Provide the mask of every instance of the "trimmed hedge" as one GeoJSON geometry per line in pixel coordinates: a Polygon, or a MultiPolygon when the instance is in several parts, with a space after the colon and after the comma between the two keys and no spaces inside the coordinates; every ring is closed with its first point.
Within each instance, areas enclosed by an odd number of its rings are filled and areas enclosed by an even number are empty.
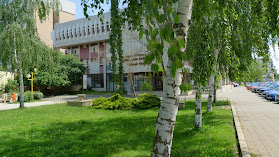
{"type": "Polygon", "coordinates": [[[139,94],[139,97],[135,98],[135,99],[133,103],[135,108],[144,109],[148,109],[153,107],[157,107],[160,106],[161,100],[158,96],[151,94],[143,93],[145,94],[139,94]]]}
{"type": "Polygon", "coordinates": [[[157,95],[148,94],[144,93],[146,94],[140,94],[139,97],[135,98],[129,98],[123,97],[119,94],[118,94],[111,96],[113,97],[107,98],[102,97],[98,99],[92,101],[93,107],[94,108],[101,109],[122,110],[128,110],[132,108],[146,109],[158,106],[160,106],[161,99],[156,96],[157,95]]]}
{"type": "Polygon", "coordinates": [[[127,98],[123,97],[119,94],[116,94],[109,98],[106,98],[102,97],[93,101],[92,100],[93,108],[101,109],[99,108],[108,109],[115,110],[113,109],[122,110],[127,110],[133,107],[131,98],[127,98]]]}

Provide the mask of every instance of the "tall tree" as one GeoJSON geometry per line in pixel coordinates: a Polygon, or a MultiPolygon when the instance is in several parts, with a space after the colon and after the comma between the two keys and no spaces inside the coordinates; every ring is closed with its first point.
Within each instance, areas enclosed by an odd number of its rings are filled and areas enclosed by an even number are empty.
{"type": "Polygon", "coordinates": [[[23,73],[35,67],[37,62],[41,55],[42,49],[45,45],[41,42],[37,34],[35,17],[34,17],[36,10],[41,20],[44,18],[48,12],[51,6],[58,6],[57,3],[53,4],[43,2],[43,0],[12,0],[14,1],[6,0],[0,0],[0,47],[2,48],[1,55],[1,61],[4,67],[7,67],[8,63],[12,65],[12,69],[16,69],[19,73],[20,87],[20,107],[24,107],[24,92],[23,73]],[[32,64],[30,67],[30,62],[32,64]]]}
{"type": "Polygon", "coordinates": [[[119,1],[117,0],[111,0],[111,17],[110,36],[110,51],[112,55],[111,59],[112,65],[112,80],[114,83],[114,89],[116,89],[120,91],[120,93],[123,93],[124,87],[123,78],[123,74],[124,70],[123,65],[124,60],[123,59],[123,53],[122,44],[123,46],[122,37],[122,26],[123,22],[122,18],[120,14],[118,4],[119,6],[119,1]],[[118,66],[117,64],[118,62],[118,66]]]}
{"type": "MultiPolygon", "coordinates": [[[[177,106],[178,98],[180,93],[181,75],[180,70],[186,57],[183,48],[185,48],[187,33],[190,23],[193,0],[177,0],[163,1],[147,0],[139,1],[127,0],[122,3],[129,5],[123,13],[132,24],[140,30],[139,39],[145,34],[148,45],[148,50],[152,52],[150,56],[146,56],[145,63],[152,64],[151,68],[154,72],[158,71],[162,58],[164,50],[168,50],[166,54],[169,60],[166,71],[166,78],[163,101],[159,111],[156,127],[156,132],[152,156],[170,156],[173,134],[174,125],[176,120],[177,106]],[[142,16],[145,20],[144,26],[142,23],[142,16]]],[[[230,45],[223,46],[224,50],[220,50],[217,62],[219,68],[218,70],[221,74],[224,73],[234,74],[233,70],[237,69],[240,62],[246,62],[252,58],[252,50],[256,50],[261,54],[265,54],[262,50],[266,42],[259,40],[262,33],[259,28],[263,28],[261,24],[257,29],[253,27],[252,22],[256,22],[256,20],[246,15],[248,13],[252,14],[251,10],[255,5],[253,0],[241,0],[237,1],[214,1],[220,10],[217,13],[224,14],[228,17],[216,23],[225,22],[228,30],[226,36],[224,43],[230,43],[230,45]],[[251,48],[252,42],[257,40],[263,43],[255,46],[251,48]],[[254,33],[258,34],[250,39],[247,39],[254,33]],[[242,50],[245,49],[245,51],[238,51],[237,49],[240,45],[242,50]],[[229,63],[227,67],[224,63],[229,63]],[[236,23],[241,24],[239,27],[236,23]],[[241,20],[237,19],[241,16],[241,20]],[[236,66],[234,63],[238,63],[236,66]]],[[[196,48],[191,55],[197,59],[193,62],[197,70],[194,73],[195,80],[198,84],[200,89],[207,84],[207,80],[212,73],[212,66],[214,62],[214,48],[212,43],[213,39],[211,34],[207,34],[209,31],[208,23],[204,22],[208,15],[205,15],[205,9],[211,11],[210,6],[217,9],[212,5],[213,1],[209,0],[204,1],[194,0],[195,5],[193,17],[198,21],[193,23],[195,35],[189,35],[189,41],[194,41],[188,43],[187,47],[192,45],[193,42],[196,48]]],[[[103,1],[94,0],[93,3],[83,0],[84,10],[86,12],[88,7],[92,6],[98,8],[103,1]]],[[[271,9],[273,17],[278,18],[278,10],[271,9]]],[[[265,7],[259,9],[264,11],[270,2],[266,0],[263,3],[265,7]]],[[[271,20],[267,23],[273,23],[277,24],[278,21],[271,20]]],[[[263,30],[270,30],[269,25],[263,30]]],[[[200,105],[197,110],[201,111],[200,105]]],[[[262,24],[262,18],[260,18],[260,23],[262,24]]],[[[197,123],[199,128],[201,123],[197,123]]],[[[200,99],[199,94],[196,98],[200,99]]],[[[271,4],[276,6],[276,3],[271,4]]],[[[214,47],[219,49],[219,46],[214,47]]],[[[278,0],[274,0],[276,1],[278,5],[278,0]]]]}

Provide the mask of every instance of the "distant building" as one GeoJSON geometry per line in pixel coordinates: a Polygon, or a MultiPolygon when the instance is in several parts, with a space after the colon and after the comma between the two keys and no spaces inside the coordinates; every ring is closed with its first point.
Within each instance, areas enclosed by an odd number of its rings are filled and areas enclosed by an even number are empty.
{"type": "Polygon", "coordinates": [[[38,33],[42,41],[46,43],[49,47],[54,48],[53,43],[51,39],[51,33],[54,28],[54,25],[57,23],[63,23],[69,21],[75,20],[75,3],[71,2],[67,0],[60,0],[60,2],[59,15],[57,15],[55,11],[51,11],[47,17],[46,20],[41,23],[38,16],[36,16],[37,26],[38,33]]]}
{"type": "Polygon", "coordinates": [[[275,77],[273,72],[272,70],[273,62],[271,58],[269,61],[265,62],[263,62],[263,58],[261,57],[258,58],[256,58],[256,62],[257,62],[263,65],[266,64],[267,69],[267,73],[264,75],[263,76],[265,82],[270,81],[272,81],[273,82],[275,78],[273,77],[275,77]]]}
{"type": "MultiPolygon", "coordinates": [[[[66,49],[65,54],[74,54],[88,67],[87,74],[88,85],[94,90],[107,91],[113,91],[113,84],[111,80],[111,59],[109,39],[110,25],[110,12],[103,14],[103,23],[100,21],[98,16],[91,16],[89,20],[85,18],[58,24],[55,24],[54,29],[52,33],[52,37],[54,48],[59,48],[66,49]]],[[[125,24],[122,28],[123,45],[124,67],[124,88],[128,90],[127,73],[134,73],[135,90],[138,91],[142,90],[142,84],[147,81],[149,81],[146,74],[152,71],[149,65],[144,65],[145,56],[149,54],[145,45],[146,41],[144,38],[139,42],[138,32],[132,32],[128,29],[131,25],[125,24]]],[[[163,90],[162,72],[152,78],[152,82],[153,90],[158,91],[163,90]]],[[[192,79],[192,75],[190,74],[184,77],[184,81],[190,82],[192,79]]],[[[192,71],[192,67],[188,63],[184,63],[186,67],[190,68],[190,72],[192,71]]],[[[167,63],[167,57],[164,55],[164,63],[167,63]]]]}

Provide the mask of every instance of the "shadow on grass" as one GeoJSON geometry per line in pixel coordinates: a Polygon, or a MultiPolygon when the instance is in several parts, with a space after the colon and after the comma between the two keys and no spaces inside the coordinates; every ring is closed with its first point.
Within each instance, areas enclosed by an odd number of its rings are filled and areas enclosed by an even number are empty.
{"type": "Polygon", "coordinates": [[[26,138],[20,138],[6,137],[7,140],[1,142],[3,152],[0,153],[1,155],[14,156],[54,156],[107,156],[125,151],[134,150],[140,152],[146,151],[148,156],[152,148],[155,129],[155,119],[143,117],[141,118],[119,118],[96,122],[86,121],[79,121],[71,123],[54,123],[47,126],[47,129],[33,130],[22,134],[21,136],[26,138]]]}
{"type": "MultiPolygon", "coordinates": [[[[195,101],[186,101],[185,104],[185,110],[194,110],[195,108],[195,101]]],[[[219,106],[228,106],[230,105],[229,101],[217,101],[216,103],[212,103],[213,108],[214,107],[219,106]]],[[[202,105],[203,109],[205,107],[207,107],[207,101],[202,101],[202,105]]]]}
{"type": "MultiPolygon", "coordinates": [[[[0,136],[2,140],[0,144],[0,155],[3,156],[95,156],[149,156],[152,149],[153,141],[155,133],[155,125],[158,108],[154,108],[149,110],[136,110],[132,112],[133,116],[127,116],[128,112],[122,110],[123,117],[100,119],[95,119],[79,120],[72,122],[67,122],[47,123],[42,127],[35,126],[22,133],[16,132],[16,136],[12,136],[8,133],[3,134],[6,136],[0,136]],[[141,114],[150,111],[153,115],[141,114]]],[[[203,118],[204,126],[198,131],[193,130],[194,122],[194,113],[184,110],[178,112],[177,121],[174,132],[174,136],[172,152],[172,156],[178,157],[189,156],[235,156],[234,139],[235,141],[234,133],[232,125],[226,125],[232,121],[230,115],[214,112],[209,114],[205,114],[203,118]]]]}

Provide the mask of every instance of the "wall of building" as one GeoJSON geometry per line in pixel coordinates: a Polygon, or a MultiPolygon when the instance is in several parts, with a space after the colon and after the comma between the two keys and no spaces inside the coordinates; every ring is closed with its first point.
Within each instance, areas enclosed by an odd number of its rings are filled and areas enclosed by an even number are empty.
{"type": "Polygon", "coordinates": [[[53,48],[53,42],[51,39],[51,32],[53,31],[55,23],[62,23],[70,21],[75,20],[75,3],[71,2],[67,0],[60,0],[60,6],[59,15],[56,14],[56,12],[50,11],[50,12],[46,19],[41,22],[37,14],[35,15],[36,19],[36,22],[38,33],[42,41],[47,45],[52,48],[53,48]]]}
{"type": "MultiPolygon", "coordinates": [[[[113,85],[111,81],[111,57],[109,40],[110,26],[110,13],[105,13],[102,18],[104,22],[102,24],[98,16],[92,16],[89,20],[85,18],[58,24],[55,24],[54,29],[52,32],[52,39],[55,44],[56,48],[66,48],[66,54],[75,54],[84,64],[88,68],[87,72],[88,78],[88,85],[91,85],[92,89],[97,90],[113,90],[113,85]],[[103,79],[101,85],[99,84],[101,78],[103,79]]],[[[147,42],[144,36],[139,42],[139,32],[129,30],[130,25],[127,23],[122,27],[123,47],[122,45],[124,61],[123,65],[124,67],[124,81],[126,78],[126,73],[135,73],[135,80],[136,90],[141,90],[141,86],[147,79],[145,74],[152,71],[150,65],[144,65],[144,58],[151,53],[147,51],[146,44],[147,42]]],[[[157,85],[157,87],[153,90],[162,90],[162,81],[159,76],[152,79],[152,84],[157,85]]],[[[164,52],[163,59],[165,64],[164,66],[166,69],[166,63],[168,62],[167,51],[164,52]]],[[[185,67],[192,71],[191,67],[187,61],[185,67]]],[[[127,81],[124,82],[124,87],[127,87],[127,81]]]]}
{"type": "Polygon", "coordinates": [[[49,16],[47,16],[46,20],[42,21],[42,24],[41,22],[37,14],[36,16],[35,14],[36,18],[36,22],[38,33],[39,36],[42,41],[47,45],[52,48],[53,48],[53,44],[52,42],[50,33],[52,32],[53,28],[53,23],[54,25],[53,20],[54,20],[53,17],[53,12],[51,12],[50,11],[49,16]]]}
{"type": "Polygon", "coordinates": [[[14,79],[14,75],[10,72],[8,72],[0,71],[0,90],[4,90],[3,89],[6,84],[9,78],[10,79],[14,79]]]}

